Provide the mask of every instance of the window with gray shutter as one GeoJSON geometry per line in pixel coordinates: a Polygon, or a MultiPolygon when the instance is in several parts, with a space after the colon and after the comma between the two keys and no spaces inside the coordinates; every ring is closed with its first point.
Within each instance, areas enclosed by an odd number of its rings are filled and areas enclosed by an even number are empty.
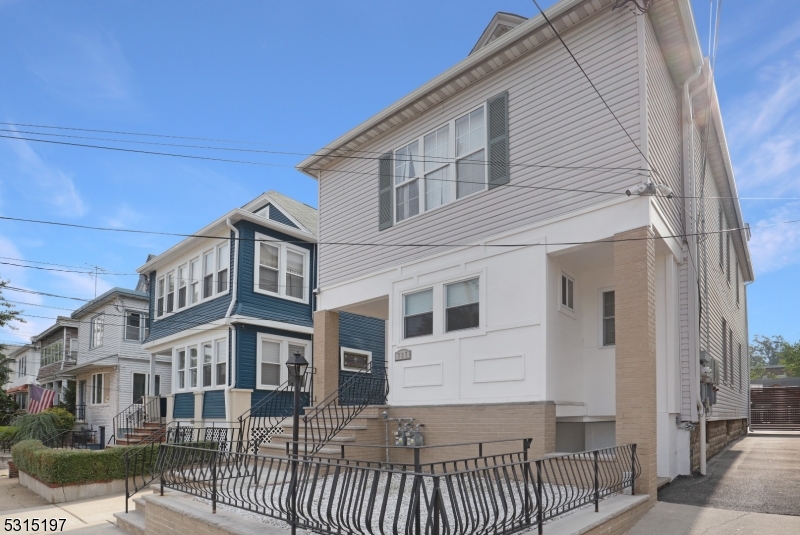
{"type": "Polygon", "coordinates": [[[393,222],[393,169],[392,171],[393,159],[392,154],[390,151],[379,158],[379,230],[383,230],[392,226],[393,222]]]}
{"type": "Polygon", "coordinates": [[[488,157],[489,167],[488,188],[491,189],[508,183],[510,179],[509,164],[508,129],[508,93],[504,92],[487,100],[488,118],[488,157]]]}

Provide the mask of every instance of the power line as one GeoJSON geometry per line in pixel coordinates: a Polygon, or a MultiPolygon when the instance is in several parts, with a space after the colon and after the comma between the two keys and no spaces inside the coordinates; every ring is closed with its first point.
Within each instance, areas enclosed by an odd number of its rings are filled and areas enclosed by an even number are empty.
{"type": "MultiPolygon", "coordinates": [[[[0,138],[46,143],[78,147],[173,157],[262,166],[294,169],[294,166],[267,162],[221,158],[153,151],[148,151],[118,147],[112,147],[15,136],[0,135],[0,138]]],[[[510,162],[510,166],[528,167],[540,169],[567,170],[582,172],[587,172],[591,171],[631,173],[640,176],[646,176],[651,171],[641,168],[593,166],[580,166],[529,164],[523,164],[510,162]]],[[[552,187],[507,183],[504,187],[583,193],[592,193],[606,195],[625,195],[625,192],[552,187]]],[[[475,184],[485,185],[485,182],[425,177],[426,180],[475,184]]],[[[760,197],[756,198],[737,198],[743,200],[800,200],[800,198],[783,198],[760,197]]],[[[374,172],[351,171],[336,171],[341,174],[374,176],[374,172]]],[[[470,161],[471,165],[490,166],[492,162],[484,161],[470,161]]],[[[447,158],[439,162],[449,164],[457,162],[456,158],[447,158]]],[[[270,151],[275,154],[305,154],[303,153],[294,153],[270,151]]],[[[328,169],[314,168],[308,168],[312,171],[325,171],[328,169]]],[[[373,160],[378,158],[349,157],[352,158],[373,160]]],[[[687,198],[673,194],[670,198],[687,198]]],[[[214,147],[186,147],[191,148],[205,148],[214,149],[214,147]]],[[[110,140],[111,141],[130,142],[134,141],[110,140]]],[[[340,158],[347,158],[347,156],[336,156],[340,158]]]]}
{"type": "Polygon", "coordinates": [[[548,25],[562,44],[579,69],[612,116],[647,164],[658,177],[659,174],[655,168],[648,159],[639,146],[634,140],[593,82],[568,46],[563,39],[560,34],[540,6],[536,0],[532,0],[538,9],[548,25]]]}
{"type": "Polygon", "coordinates": [[[83,266],[79,266],[62,264],[49,262],[39,261],[34,260],[22,259],[10,257],[4,257],[0,256],[0,259],[5,260],[9,260],[13,261],[30,263],[35,264],[49,265],[61,267],[66,267],[70,268],[83,269],[83,266]]]}
{"type": "Polygon", "coordinates": [[[57,307],[46,305],[33,303],[16,301],[12,300],[6,300],[7,302],[21,305],[32,306],[61,310],[70,311],[75,311],[71,308],[57,307]]]}
{"type": "Polygon", "coordinates": [[[4,286],[6,287],[0,288],[0,290],[10,290],[25,293],[40,295],[59,298],[81,301],[82,302],[89,302],[90,300],[86,299],[64,296],[59,295],[20,288],[9,286],[4,286]]]}
{"type": "MultiPolygon", "coordinates": [[[[117,232],[199,238],[218,240],[234,240],[242,242],[303,244],[308,245],[314,243],[302,240],[286,240],[233,237],[223,237],[199,234],[174,233],[159,231],[150,231],[135,229],[124,229],[92,226],[69,223],[0,216],[0,220],[6,220],[38,224],[59,226],[109,232],[117,232]]],[[[474,244],[452,243],[386,243],[364,242],[331,242],[315,242],[319,245],[363,246],[380,247],[516,247],[535,246],[544,244],[474,244]]],[[[800,222],[800,220],[789,220],[770,224],[746,227],[740,227],[702,233],[693,233],[662,236],[655,238],[634,238],[619,240],[604,240],[552,243],[548,245],[578,245],[600,243],[614,243],[618,241],[633,241],[644,239],[682,238],[688,236],[695,236],[771,227],[780,224],[791,224],[800,222]]]]}

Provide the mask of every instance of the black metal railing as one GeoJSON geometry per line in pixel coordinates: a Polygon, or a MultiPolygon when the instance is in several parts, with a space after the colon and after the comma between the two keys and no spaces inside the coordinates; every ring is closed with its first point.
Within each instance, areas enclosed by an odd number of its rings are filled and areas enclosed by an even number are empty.
{"type": "Polygon", "coordinates": [[[223,451],[238,449],[239,445],[236,439],[240,433],[237,427],[202,427],[198,428],[176,421],[161,426],[139,444],[128,449],[123,455],[123,461],[125,465],[126,485],[126,512],[128,512],[128,499],[155,481],[159,476],[157,465],[161,446],[165,444],[180,445],[200,445],[206,447],[212,446],[223,451]]]}
{"type": "Polygon", "coordinates": [[[209,500],[213,511],[221,504],[278,519],[302,529],[325,534],[353,533],[378,534],[483,535],[510,534],[538,528],[540,534],[544,523],[577,508],[593,506],[598,510],[600,499],[633,487],[641,471],[636,455],[636,445],[631,445],[533,460],[527,459],[527,445],[523,452],[424,465],[390,464],[342,459],[284,458],[220,449],[217,444],[162,444],[157,465],[161,475],[161,489],[170,488],[209,500]]]}
{"type": "MultiPolygon", "coordinates": [[[[239,433],[237,442],[250,453],[258,453],[260,444],[271,443],[271,436],[284,433],[283,422],[292,415],[294,410],[293,403],[293,394],[294,384],[290,379],[279,386],[237,418],[239,433]]],[[[301,386],[301,407],[306,408],[310,402],[311,370],[304,374],[301,386]]]]}
{"type": "Polygon", "coordinates": [[[384,367],[370,366],[354,374],[341,384],[337,390],[302,417],[304,430],[304,454],[313,456],[344,428],[349,424],[369,405],[384,405],[389,392],[388,375],[384,367]]]}
{"type": "Polygon", "coordinates": [[[75,412],[75,417],[77,421],[81,422],[85,422],[86,418],[86,405],[84,404],[77,404],[75,407],[76,411],[75,412]]]}
{"type": "Polygon", "coordinates": [[[101,447],[97,441],[96,430],[88,428],[73,430],[67,430],[56,433],[46,437],[42,441],[43,445],[50,448],[71,449],[88,449],[94,447],[101,447]]]}
{"type": "Polygon", "coordinates": [[[154,396],[152,397],[143,397],[120,412],[112,420],[112,431],[114,443],[117,443],[119,439],[125,438],[127,434],[134,432],[147,424],[160,423],[163,416],[162,411],[161,396],[154,396]]]}

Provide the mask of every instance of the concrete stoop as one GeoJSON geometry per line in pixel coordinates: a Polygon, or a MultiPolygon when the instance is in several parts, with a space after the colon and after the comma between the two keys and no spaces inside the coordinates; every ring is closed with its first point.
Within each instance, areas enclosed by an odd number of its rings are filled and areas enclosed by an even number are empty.
{"type": "MultiPolygon", "coordinates": [[[[147,494],[135,499],[136,508],[128,513],[116,513],[117,527],[131,535],[181,535],[192,534],[215,535],[286,535],[289,530],[250,518],[219,508],[217,514],[212,514],[210,505],[196,501],[192,497],[182,493],[170,491],[163,496],[156,494],[147,494]]],[[[592,507],[579,510],[546,524],[543,531],[545,535],[623,535],[653,506],[654,502],[648,495],[617,495],[600,502],[600,512],[595,513],[592,507]]]]}

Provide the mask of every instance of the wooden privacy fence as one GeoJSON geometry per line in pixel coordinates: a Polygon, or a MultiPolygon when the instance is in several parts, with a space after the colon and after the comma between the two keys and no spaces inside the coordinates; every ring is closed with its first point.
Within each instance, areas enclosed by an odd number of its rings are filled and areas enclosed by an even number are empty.
{"type": "Polygon", "coordinates": [[[766,430],[800,430],[800,387],[791,387],[775,386],[777,387],[754,388],[750,389],[751,405],[751,429],[766,430]]]}

